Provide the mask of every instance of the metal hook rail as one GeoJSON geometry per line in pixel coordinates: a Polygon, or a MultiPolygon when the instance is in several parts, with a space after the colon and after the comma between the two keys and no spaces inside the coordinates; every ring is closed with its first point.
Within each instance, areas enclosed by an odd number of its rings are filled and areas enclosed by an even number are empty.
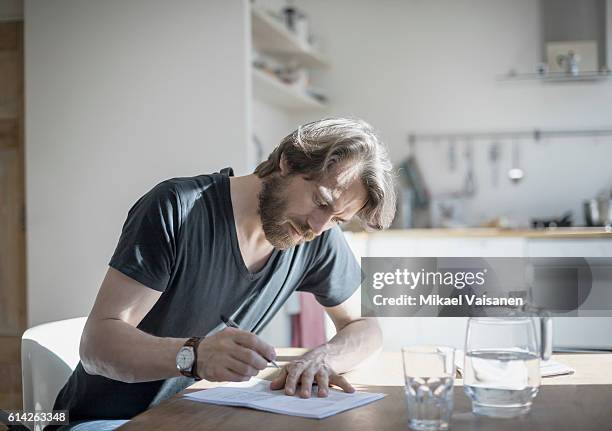
{"type": "Polygon", "coordinates": [[[612,136],[612,129],[595,129],[573,130],[547,130],[533,129],[535,130],[515,131],[470,132],[446,133],[418,134],[413,133],[408,135],[408,143],[411,144],[418,142],[457,141],[490,140],[497,140],[532,139],[537,142],[546,138],[563,138],[586,137],[593,137],[612,136]]]}

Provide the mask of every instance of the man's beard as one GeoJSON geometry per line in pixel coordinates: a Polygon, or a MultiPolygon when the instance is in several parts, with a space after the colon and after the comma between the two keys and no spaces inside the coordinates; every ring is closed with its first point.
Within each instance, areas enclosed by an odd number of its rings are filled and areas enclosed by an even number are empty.
{"type": "Polygon", "coordinates": [[[308,226],[304,226],[294,220],[290,220],[297,229],[301,237],[296,240],[292,234],[292,230],[289,220],[285,214],[287,205],[287,198],[286,194],[287,180],[275,173],[263,178],[262,179],[262,187],[259,197],[259,212],[264,233],[267,239],[275,248],[283,250],[297,245],[301,240],[310,241],[316,236],[308,226]]]}

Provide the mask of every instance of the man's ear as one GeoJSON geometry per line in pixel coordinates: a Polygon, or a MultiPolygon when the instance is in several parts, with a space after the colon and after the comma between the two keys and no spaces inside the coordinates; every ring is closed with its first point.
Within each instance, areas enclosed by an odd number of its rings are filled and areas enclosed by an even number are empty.
{"type": "Polygon", "coordinates": [[[289,174],[290,170],[284,153],[281,155],[279,164],[280,174],[283,177],[289,174]]]}

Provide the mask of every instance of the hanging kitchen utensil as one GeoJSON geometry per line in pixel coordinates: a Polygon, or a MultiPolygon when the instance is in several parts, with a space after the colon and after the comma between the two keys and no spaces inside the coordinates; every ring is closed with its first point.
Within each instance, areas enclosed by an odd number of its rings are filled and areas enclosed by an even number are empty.
{"type": "Polygon", "coordinates": [[[456,170],[456,162],[457,156],[456,143],[455,141],[452,137],[448,142],[448,166],[450,171],[453,172],[456,170]]]}
{"type": "Polygon", "coordinates": [[[474,174],[474,166],[473,149],[472,142],[467,141],[465,145],[465,152],[464,154],[466,162],[466,176],[464,182],[464,194],[467,196],[472,196],[476,193],[476,188],[474,174]]]}
{"type": "Polygon", "coordinates": [[[411,155],[401,162],[399,171],[404,187],[411,189],[414,193],[413,202],[415,207],[420,208],[428,207],[430,198],[428,189],[427,188],[422,174],[415,156],[411,155]]]}
{"type": "Polygon", "coordinates": [[[512,168],[508,172],[508,176],[513,184],[518,184],[522,180],[524,176],[524,172],[519,166],[520,155],[519,151],[520,151],[518,143],[515,139],[512,142],[512,168]]]}
{"type": "Polygon", "coordinates": [[[489,159],[491,170],[491,176],[492,184],[495,188],[498,186],[499,166],[500,146],[498,142],[491,142],[489,149],[489,159]]]}

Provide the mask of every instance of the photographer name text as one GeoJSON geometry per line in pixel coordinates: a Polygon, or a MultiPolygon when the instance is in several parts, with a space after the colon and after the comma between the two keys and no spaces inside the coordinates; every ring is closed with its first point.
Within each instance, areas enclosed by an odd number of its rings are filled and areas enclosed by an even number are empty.
{"type": "Polygon", "coordinates": [[[386,297],[380,294],[376,294],[372,299],[375,306],[461,306],[465,305],[470,306],[501,306],[505,307],[510,306],[514,307],[523,306],[524,302],[523,298],[513,297],[492,297],[485,295],[463,295],[452,297],[446,297],[434,294],[427,295],[421,294],[416,296],[404,294],[393,297],[386,297]]]}

